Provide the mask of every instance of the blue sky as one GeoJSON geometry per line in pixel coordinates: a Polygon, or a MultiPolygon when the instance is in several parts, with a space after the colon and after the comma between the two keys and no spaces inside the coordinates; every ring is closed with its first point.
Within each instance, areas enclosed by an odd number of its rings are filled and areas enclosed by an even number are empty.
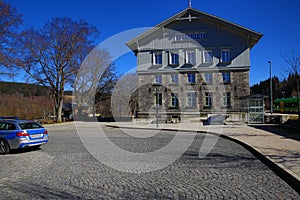
{"type": "MultiPolygon", "coordinates": [[[[246,1],[236,0],[192,0],[192,7],[199,10],[212,14],[264,34],[264,36],[255,47],[251,50],[251,62],[250,85],[269,78],[269,67],[268,60],[272,61],[273,74],[281,78],[287,77],[287,73],[284,69],[288,66],[283,60],[282,55],[290,52],[293,47],[296,52],[300,53],[300,16],[299,12],[300,4],[299,0],[251,0],[246,1]]],[[[121,0],[112,0],[108,1],[92,0],[5,0],[23,14],[24,26],[31,26],[40,27],[53,18],[65,16],[76,20],[80,19],[84,19],[90,24],[97,27],[100,32],[100,36],[96,42],[101,42],[121,32],[137,28],[154,26],[164,20],[181,11],[186,8],[188,4],[188,0],[150,0],[152,1],[134,0],[127,1],[121,0]]],[[[121,58],[116,61],[119,72],[123,73],[136,66],[136,61],[134,55],[130,54],[121,58]]]]}

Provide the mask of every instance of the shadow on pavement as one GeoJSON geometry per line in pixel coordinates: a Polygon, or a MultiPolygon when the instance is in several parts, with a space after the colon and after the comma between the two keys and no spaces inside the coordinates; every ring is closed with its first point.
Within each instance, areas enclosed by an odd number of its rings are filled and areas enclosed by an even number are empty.
{"type": "Polygon", "coordinates": [[[116,118],[112,117],[103,118],[101,117],[97,117],[98,122],[130,122],[133,120],[129,117],[114,117],[116,118]]]}
{"type": "Polygon", "coordinates": [[[37,151],[41,149],[41,147],[26,147],[28,148],[16,149],[12,149],[10,152],[10,154],[21,154],[34,151],[37,151]]]}
{"type": "Polygon", "coordinates": [[[300,131],[296,128],[288,127],[277,125],[249,125],[254,128],[266,131],[273,133],[277,135],[283,136],[283,137],[295,140],[300,141],[300,131]]]}

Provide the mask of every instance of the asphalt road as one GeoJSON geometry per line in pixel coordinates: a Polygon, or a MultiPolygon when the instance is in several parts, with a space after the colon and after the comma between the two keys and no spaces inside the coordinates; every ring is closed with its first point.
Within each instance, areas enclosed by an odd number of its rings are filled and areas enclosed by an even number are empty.
{"type": "MultiPolygon", "coordinates": [[[[68,124],[47,126],[51,142],[37,150],[31,150],[15,151],[10,154],[0,156],[0,199],[132,199],[300,199],[300,195],[262,163],[241,146],[231,141],[220,138],[212,151],[204,158],[198,158],[198,152],[204,138],[203,134],[198,134],[190,147],[180,158],[170,165],[160,170],[146,173],[130,173],[122,172],[104,165],[87,151],[77,133],[73,123],[68,124]]],[[[131,137],[118,129],[108,128],[102,128],[107,136],[115,145],[128,152],[151,152],[159,149],[171,142],[177,132],[161,132],[157,135],[148,139],[131,137]]],[[[133,134],[152,134],[152,131],[140,130],[126,130],[133,134]]]]}

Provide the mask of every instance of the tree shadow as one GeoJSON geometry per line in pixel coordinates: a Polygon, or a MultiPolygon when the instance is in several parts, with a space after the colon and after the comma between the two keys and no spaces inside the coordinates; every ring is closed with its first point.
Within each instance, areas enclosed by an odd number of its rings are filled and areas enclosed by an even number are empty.
{"type": "Polygon", "coordinates": [[[7,184],[6,188],[7,187],[11,189],[10,190],[16,191],[18,193],[23,195],[24,196],[28,196],[35,197],[39,199],[46,199],[50,198],[57,199],[81,199],[82,197],[83,196],[79,193],[80,194],[74,194],[70,191],[66,191],[65,192],[63,188],[58,188],[45,185],[38,184],[31,182],[29,183],[31,184],[24,184],[20,183],[14,184],[7,184]]]}
{"type": "Polygon", "coordinates": [[[271,150],[274,152],[276,152],[280,151],[285,153],[285,155],[279,155],[275,153],[273,154],[268,154],[268,157],[274,160],[276,160],[277,163],[282,163],[280,164],[287,162],[299,162],[300,157],[300,153],[298,152],[293,151],[289,150],[278,149],[267,147],[265,147],[262,149],[271,150]]]}

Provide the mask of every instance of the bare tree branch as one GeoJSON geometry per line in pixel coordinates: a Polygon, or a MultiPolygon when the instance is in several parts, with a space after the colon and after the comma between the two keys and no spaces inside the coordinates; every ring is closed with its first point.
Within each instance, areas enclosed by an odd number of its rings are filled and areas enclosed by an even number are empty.
{"type": "Polygon", "coordinates": [[[54,18],[39,30],[31,29],[24,31],[21,35],[19,46],[20,45],[19,59],[20,66],[27,74],[30,78],[47,87],[54,99],[57,121],[61,121],[62,110],[65,85],[76,72],[80,64],[78,58],[79,57],[84,57],[87,55],[87,51],[82,51],[82,49],[91,49],[92,45],[91,37],[98,33],[97,29],[82,21],[74,21],[68,18],[54,18]]]}
{"type": "Polygon", "coordinates": [[[298,116],[298,120],[300,120],[300,113],[299,96],[299,87],[300,79],[299,81],[300,69],[300,53],[296,53],[294,49],[292,48],[289,54],[284,54],[286,55],[282,56],[285,62],[289,65],[288,70],[290,72],[294,74],[295,74],[296,80],[296,84],[297,100],[298,116]]]}
{"type": "Polygon", "coordinates": [[[0,0],[0,68],[0,75],[5,76],[12,77],[17,74],[16,73],[13,69],[15,66],[16,59],[15,54],[15,50],[17,30],[18,26],[22,23],[22,15],[18,13],[17,13],[16,9],[13,8],[2,0],[0,0]]]}

